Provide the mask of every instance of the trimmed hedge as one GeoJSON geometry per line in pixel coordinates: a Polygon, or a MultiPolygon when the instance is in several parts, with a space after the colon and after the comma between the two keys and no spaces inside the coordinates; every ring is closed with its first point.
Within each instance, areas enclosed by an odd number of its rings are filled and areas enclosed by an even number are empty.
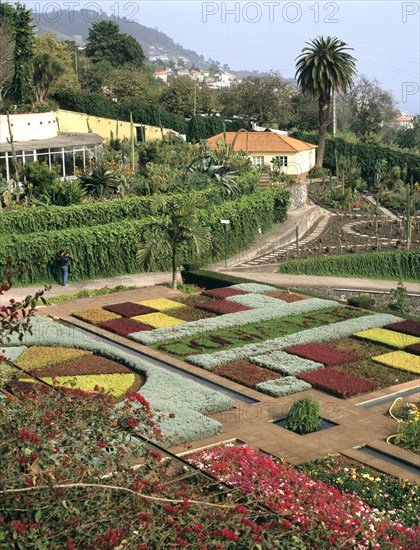
{"type": "Polygon", "coordinates": [[[193,269],[188,269],[181,271],[182,281],[186,284],[194,284],[202,288],[209,289],[218,289],[224,287],[228,287],[236,284],[250,282],[250,280],[221,273],[195,268],[193,269]]]}
{"type": "Polygon", "coordinates": [[[281,264],[278,269],[279,273],[319,275],[349,277],[357,276],[358,277],[378,279],[409,280],[418,281],[420,270],[420,250],[405,250],[403,251],[381,252],[376,252],[353,255],[333,256],[315,259],[293,260],[281,264]]]}
{"type": "MultiPolygon", "coordinates": [[[[60,271],[57,260],[58,249],[66,249],[70,256],[71,281],[139,272],[141,270],[136,260],[136,254],[139,244],[138,238],[141,221],[124,218],[121,222],[85,227],[80,227],[35,233],[10,235],[0,240],[0,266],[5,265],[7,258],[13,258],[16,267],[24,267],[25,271],[16,282],[20,284],[46,283],[60,280],[60,271]]],[[[234,255],[251,244],[259,233],[259,227],[263,231],[269,230],[275,221],[286,218],[289,194],[287,190],[278,189],[274,190],[270,189],[249,195],[245,195],[236,200],[210,206],[205,210],[199,211],[197,216],[202,224],[210,227],[213,239],[211,248],[200,261],[209,263],[224,258],[223,229],[219,219],[230,218],[228,253],[234,255]]],[[[164,253],[150,265],[150,271],[163,271],[170,270],[170,255],[164,253]]],[[[194,261],[198,259],[192,243],[180,249],[180,257],[194,261]]]]}

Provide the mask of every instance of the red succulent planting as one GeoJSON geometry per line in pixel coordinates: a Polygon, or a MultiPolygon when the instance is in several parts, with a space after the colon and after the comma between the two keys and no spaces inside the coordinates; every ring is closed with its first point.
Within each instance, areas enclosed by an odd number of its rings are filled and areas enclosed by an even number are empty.
{"type": "Polygon", "coordinates": [[[112,312],[127,318],[134,317],[140,315],[151,313],[155,312],[156,310],[152,308],[130,302],[122,303],[104,306],[102,309],[112,312]]]}
{"type": "Polygon", "coordinates": [[[405,351],[416,355],[420,355],[420,344],[414,344],[407,346],[405,349],[405,351]]]}
{"type": "Polygon", "coordinates": [[[138,322],[132,319],[122,318],[117,319],[113,319],[102,323],[99,326],[121,336],[126,336],[132,333],[143,331],[149,331],[154,329],[150,326],[143,323],[138,322]]]}
{"type": "Polygon", "coordinates": [[[315,388],[343,398],[348,398],[363,393],[375,390],[378,386],[375,382],[357,377],[353,375],[344,373],[335,369],[327,367],[327,368],[301,374],[296,377],[307,382],[315,388]]]}
{"type": "Polygon", "coordinates": [[[404,320],[399,322],[386,325],[383,328],[399,332],[405,334],[420,337],[420,322],[412,320],[404,320]]]}
{"type": "Polygon", "coordinates": [[[233,381],[251,388],[255,388],[256,384],[269,380],[277,379],[281,376],[269,370],[258,366],[250,362],[239,360],[215,368],[212,372],[233,381]]]}
{"type": "Polygon", "coordinates": [[[208,311],[219,314],[237,313],[237,312],[249,310],[250,308],[231,302],[223,300],[214,300],[214,301],[203,303],[197,303],[196,307],[203,310],[208,311]]]}
{"type": "Polygon", "coordinates": [[[357,354],[344,351],[322,344],[313,342],[288,348],[285,351],[303,358],[322,363],[326,366],[331,366],[358,361],[360,358],[357,354]]]}
{"type": "Polygon", "coordinates": [[[213,298],[220,299],[224,299],[231,296],[248,294],[247,293],[247,292],[242,290],[236,289],[229,287],[225,287],[221,288],[207,290],[201,293],[204,295],[213,298]]]}

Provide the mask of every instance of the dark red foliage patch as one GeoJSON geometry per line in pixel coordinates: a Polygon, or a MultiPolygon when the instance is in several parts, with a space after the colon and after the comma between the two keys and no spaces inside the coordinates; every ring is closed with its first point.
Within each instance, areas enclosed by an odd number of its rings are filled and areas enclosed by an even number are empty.
{"type": "Polygon", "coordinates": [[[130,373],[131,371],[126,367],[104,357],[94,355],[92,356],[88,356],[59,365],[40,370],[34,371],[32,373],[39,377],[52,377],[67,376],[90,375],[125,373],[130,373]]]}
{"type": "Polygon", "coordinates": [[[249,310],[250,308],[237,304],[233,302],[222,300],[214,300],[204,303],[197,303],[196,306],[197,308],[216,313],[220,314],[237,313],[237,312],[249,310]]]}
{"type": "Polygon", "coordinates": [[[27,382],[15,379],[7,383],[6,387],[7,391],[9,391],[17,395],[24,394],[36,391],[38,385],[37,383],[27,382]]]}
{"type": "Polygon", "coordinates": [[[386,325],[383,328],[399,332],[405,334],[420,337],[420,322],[412,320],[404,320],[399,322],[386,325]]]}
{"type": "Polygon", "coordinates": [[[354,362],[360,360],[359,355],[349,352],[336,349],[327,345],[312,342],[307,344],[287,348],[285,351],[303,358],[322,363],[326,366],[332,366],[340,364],[354,362]]]}
{"type": "Polygon", "coordinates": [[[265,294],[268,296],[280,299],[288,303],[290,303],[307,299],[307,298],[294,293],[290,293],[285,291],[277,291],[271,293],[265,294]]]}
{"type": "Polygon", "coordinates": [[[406,347],[404,351],[417,355],[420,355],[420,343],[418,344],[413,344],[406,347]]]}
{"type": "Polygon", "coordinates": [[[151,313],[155,312],[156,310],[152,308],[130,302],[126,302],[124,303],[114,304],[105,306],[104,305],[102,309],[112,312],[127,318],[134,317],[140,315],[151,313]]]}
{"type": "Polygon", "coordinates": [[[147,324],[141,323],[132,319],[122,318],[117,319],[113,319],[102,323],[99,326],[121,336],[126,336],[134,332],[147,331],[153,330],[153,328],[147,324]]]}
{"type": "Polygon", "coordinates": [[[353,375],[344,373],[332,368],[326,368],[302,374],[296,377],[307,382],[315,388],[333,395],[344,398],[348,398],[363,393],[372,391],[377,388],[377,384],[370,380],[363,379],[353,375]]]}
{"type": "Polygon", "coordinates": [[[268,369],[263,368],[244,360],[238,360],[215,368],[212,372],[238,383],[251,388],[255,388],[256,384],[269,380],[279,379],[281,376],[268,369]]]}
{"type": "Polygon", "coordinates": [[[224,288],[220,288],[203,291],[202,294],[203,295],[213,298],[220,299],[224,299],[231,296],[248,294],[247,293],[247,292],[242,290],[236,289],[229,287],[222,287],[224,288]]]}

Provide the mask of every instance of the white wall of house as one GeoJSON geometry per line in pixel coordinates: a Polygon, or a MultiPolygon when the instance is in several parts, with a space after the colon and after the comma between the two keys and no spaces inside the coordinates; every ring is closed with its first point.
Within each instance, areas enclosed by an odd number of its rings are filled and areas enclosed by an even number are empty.
{"type": "MultiPolygon", "coordinates": [[[[31,113],[10,115],[10,121],[11,129],[14,141],[27,141],[52,138],[56,136],[58,132],[56,118],[54,111],[47,113],[31,113]]],[[[6,115],[0,115],[0,143],[6,143],[10,138],[10,134],[6,115]]]]}
{"type": "Polygon", "coordinates": [[[272,166],[272,159],[279,156],[284,169],[284,173],[291,176],[300,176],[307,173],[315,164],[315,149],[311,149],[299,152],[281,152],[277,153],[269,152],[271,153],[263,152],[253,152],[248,155],[251,159],[253,164],[258,166],[267,165],[272,166]]]}

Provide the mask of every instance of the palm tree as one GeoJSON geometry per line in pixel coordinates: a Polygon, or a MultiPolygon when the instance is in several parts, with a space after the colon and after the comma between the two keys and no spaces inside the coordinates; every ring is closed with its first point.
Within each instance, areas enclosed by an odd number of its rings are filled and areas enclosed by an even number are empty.
{"type": "Polygon", "coordinates": [[[33,79],[35,87],[35,100],[41,103],[45,101],[51,88],[59,77],[65,73],[65,68],[60,61],[48,53],[42,53],[36,55],[33,61],[33,79]]]}
{"type": "Polygon", "coordinates": [[[317,160],[316,166],[322,167],[324,154],[325,141],[329,119],[329,113],[332,94],[336,91],[346,92],[352,86],[354,77],[356,73],[355,58],[344,51],[353,48],[347,48],[344,42],[334,37],[326,37],[322,36],[307,42],[308,46],[303,49],[301,55],[296,58],[296,76],[299,87],[303,93],[307,93],[318,100],[319,110],[319,136],[317,160]]]}
{"type": "Polygon", "coordinates": [[[147,232],[152,237],[147,243],[142,242],[137,253],[137,261],[144,266],[148,266],[153,258],[166,251],[170,250],[172,261],[172,288],[176,289],[177,285],[176,281],[177,269],[180,263],[179,250],[181,245],[193,241],[198,254],[207,249],[210,243],[210,231],[208,227],[203,226],[197,221],[195,214],[197,209],[206,206],[206,198],[190,196],[180,201],[173,199],[163,203],[162,198],[158,196],[151,199],[155,207],[163,206],[162,214],[157,217],[150,217],[143,222],[140,229],[140,236],[143,240],[147,232]]]}

